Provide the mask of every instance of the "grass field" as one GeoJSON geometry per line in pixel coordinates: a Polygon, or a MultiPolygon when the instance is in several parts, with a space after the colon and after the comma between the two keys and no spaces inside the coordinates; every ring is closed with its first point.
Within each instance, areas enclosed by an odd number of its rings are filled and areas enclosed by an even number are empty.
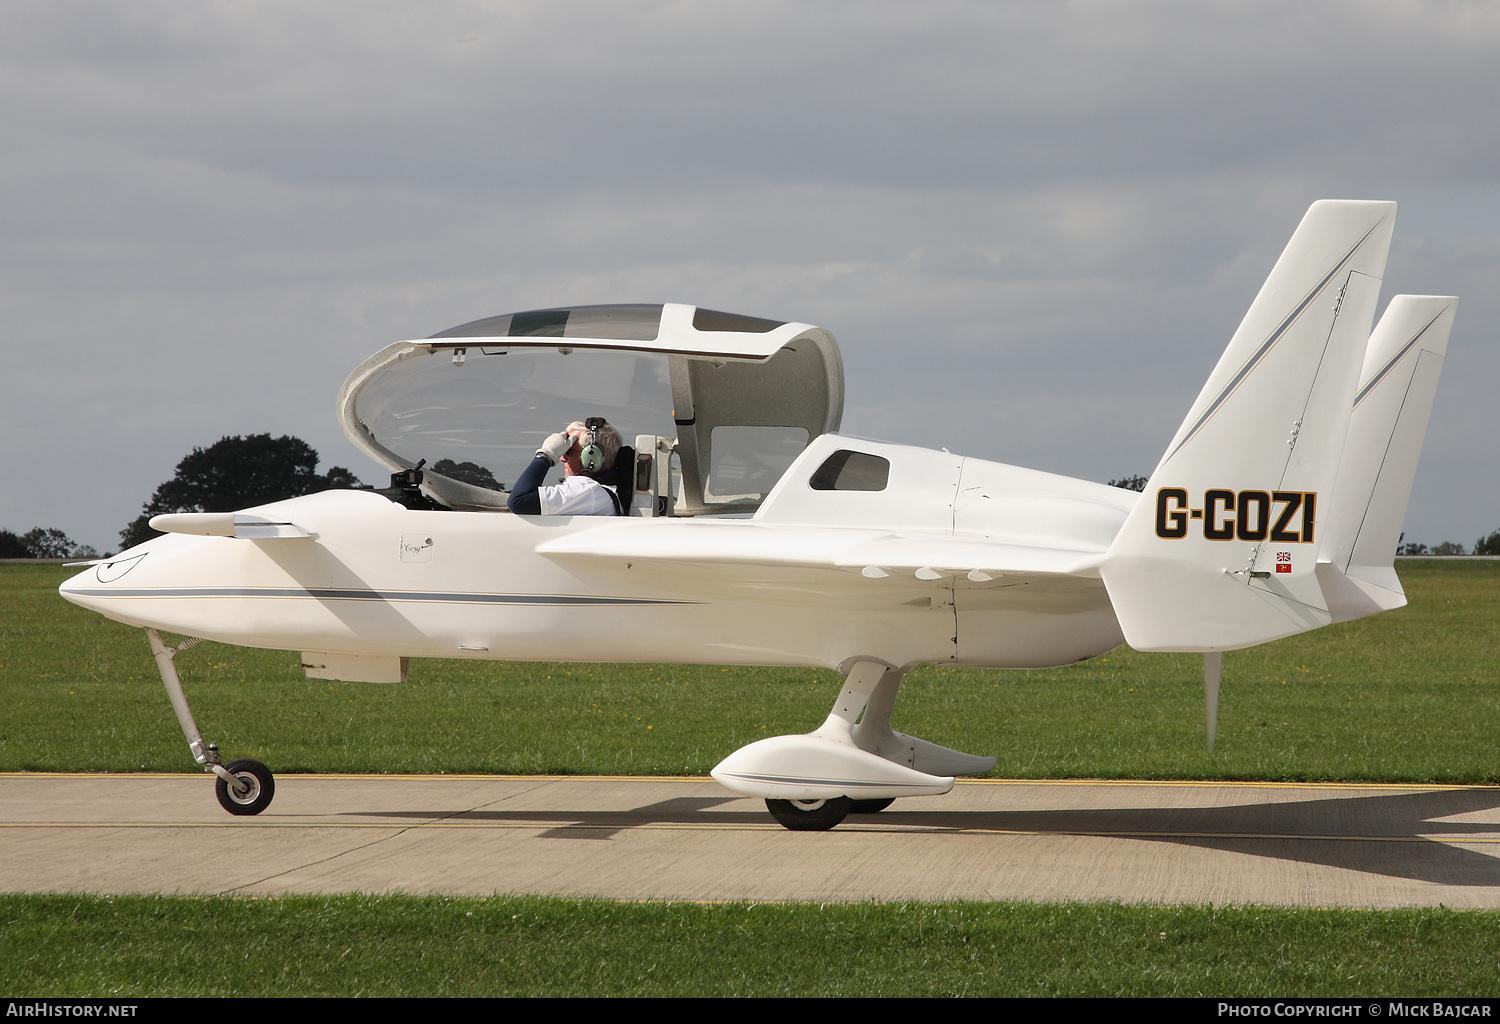
{"type": "MultiPolygon", "coordinates": [[[[1412,603],[1405,609],[1226,655],[1217,748],[1206,752],[1200,658],[1192,655],[1147,655],[1124,649],[1065,669],[1026,672],[925,667],[908,676],[896,708],[896,727],[945,745],[999,757],[998,776],[1457,782],[1500,782],[1493,742],[1500,723],[1500,562],[1407,562],[1400,569],[1412,603]]],[[[295,654],[204,643],[182,654],[178,665],[201,731],[230,757],[252,756],[281,772],[398,772],[702,774],[735,748],[762,736],[810,730],[822,721],[838,691],[838,677],[827,671],[648,665],[574,665],[415,660],[409,682],[392,686],[308,681],[295,654]]],[[[0,770],[196,771],[140,632],[63,602],[54,589],[70,569],[10,564],[0,566],[0,770]]]]}
{"type": "Polygon", "coordinates": [[[86,993],[95,996],[267,995],[536,996],[562,995],[865,996],[1492,996],[1500,987],[1495,914],[1429,910],[1369,912],[1278,909],[1001,904],[640,904],[531,898],[293,897],[278,899],[0,897],[0,993],[21,998],[86,993]]]}
{"type": "MultiPolygon", "coordinates": [[[[1500,985],[1500,913],[988,904],[725,905],[634,904],[531,898],[468,899],[350,896],[273,899],[0,896],[0,993],[13,996],[256,995],[1394,995],[1492,995],[1500,985]]],[[[1500,782],[1493,738],[1500,727],[1500,562],[1403,562],[1410,608],[1226,656],[1217,751],[1205,752],[1199,658],[1118,651],[1080,666],[1030,673],[925,668],[908,677],[895,715],[898,728],[962,749],[1000,756],[997,776],[1500,782]]],[[[687,666],[537,665],[417,660],[408,684],[386,686],[306,681],[294,655],[204,644],[184,653],[179,665],[201,729],[231,757],[256,756],[280,772],[701,773],[747,740],[815,727],[839,688],[832,672],[687,666]]],[[[140,633],[63,603],[54,588],[69,572],[50,565],[0,565],[0,770],[195,771],[140,633]]]]}

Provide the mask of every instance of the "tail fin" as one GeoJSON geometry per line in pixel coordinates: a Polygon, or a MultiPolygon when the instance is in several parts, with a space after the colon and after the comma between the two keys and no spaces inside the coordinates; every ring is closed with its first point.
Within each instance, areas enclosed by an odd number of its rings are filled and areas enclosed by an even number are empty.
{"type": "Polygon", "coordinates": [[[1345,621],[1407,604],[1393,562],[1457,304],[1455,297],[1399,295],[1393,298],[1370,338],[1354,402],[1347,441],[1334,494],[1333,518],[1323,535],[1318,574],[1333,621],[1345,621]]]}
{"type": "Polygon", "coordinates": [[[1110,548],[1100,571],[1128,643],[1141,650],[1209,651],[1246,647],[1327,624],[1333,619],[1315,573],[1323,523],[1332,496],[1394,223],[1394,202],[1321,201],[1310,207],[1151,477],[1144,494],[1110,548]]]}

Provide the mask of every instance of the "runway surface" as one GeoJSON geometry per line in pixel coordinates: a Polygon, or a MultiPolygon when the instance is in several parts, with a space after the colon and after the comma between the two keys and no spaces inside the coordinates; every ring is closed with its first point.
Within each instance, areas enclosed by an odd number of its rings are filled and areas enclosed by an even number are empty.
{"type": "Polygon", "coordinates": [[[1500,787],[1467,787],[973,780],[961,782],[947,797],[905,799],[879,815],[852,816],[830,833],[790,833],[772,822],[760,801],[738,798],[706,778],[395,776],[281,776],[273,805],[258,818],[234,818],[219,809],[209,776],[0,774],[0,892],[279,894],[361,891],[476,895],[528,893],[634,899],[749,900],[1108,900],[1143,903],[1500,907],[1500,787]]]}

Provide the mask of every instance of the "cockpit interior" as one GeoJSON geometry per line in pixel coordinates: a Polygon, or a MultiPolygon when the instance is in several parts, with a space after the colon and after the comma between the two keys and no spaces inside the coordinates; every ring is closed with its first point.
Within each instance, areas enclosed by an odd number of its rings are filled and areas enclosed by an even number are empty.
{"type": "Polygon", "coordinates": [[[375,354],[352,373],[339,394],[339,421],[354,443],[414,488],[434,507],[504,513],[509,484],[524,469],[546,436],[588,416],[604,416],[634,449],[634,486],[629,515],[646,516],[746,515],[758,509],[782,475],[815,437],[839,429],[843,406],[843,366],[835,337],[821,328],[668,303],[584,306],[518,312],[476,320],[420,340],[395,343],[375,354]]]}

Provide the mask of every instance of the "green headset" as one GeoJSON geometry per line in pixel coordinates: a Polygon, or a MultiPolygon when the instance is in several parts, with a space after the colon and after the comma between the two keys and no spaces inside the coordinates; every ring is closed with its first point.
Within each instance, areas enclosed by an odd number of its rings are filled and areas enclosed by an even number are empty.
{"type": "Polygon", "coordinates": [[[604,468],[606,460],[604,449],[598,442],[598,431],[608,425],[604,417],[594,416],[586,419],[583,426],[589,431],[587,443],[582,446],[579,458],[584,473],[594,475],[604,468]]]}

